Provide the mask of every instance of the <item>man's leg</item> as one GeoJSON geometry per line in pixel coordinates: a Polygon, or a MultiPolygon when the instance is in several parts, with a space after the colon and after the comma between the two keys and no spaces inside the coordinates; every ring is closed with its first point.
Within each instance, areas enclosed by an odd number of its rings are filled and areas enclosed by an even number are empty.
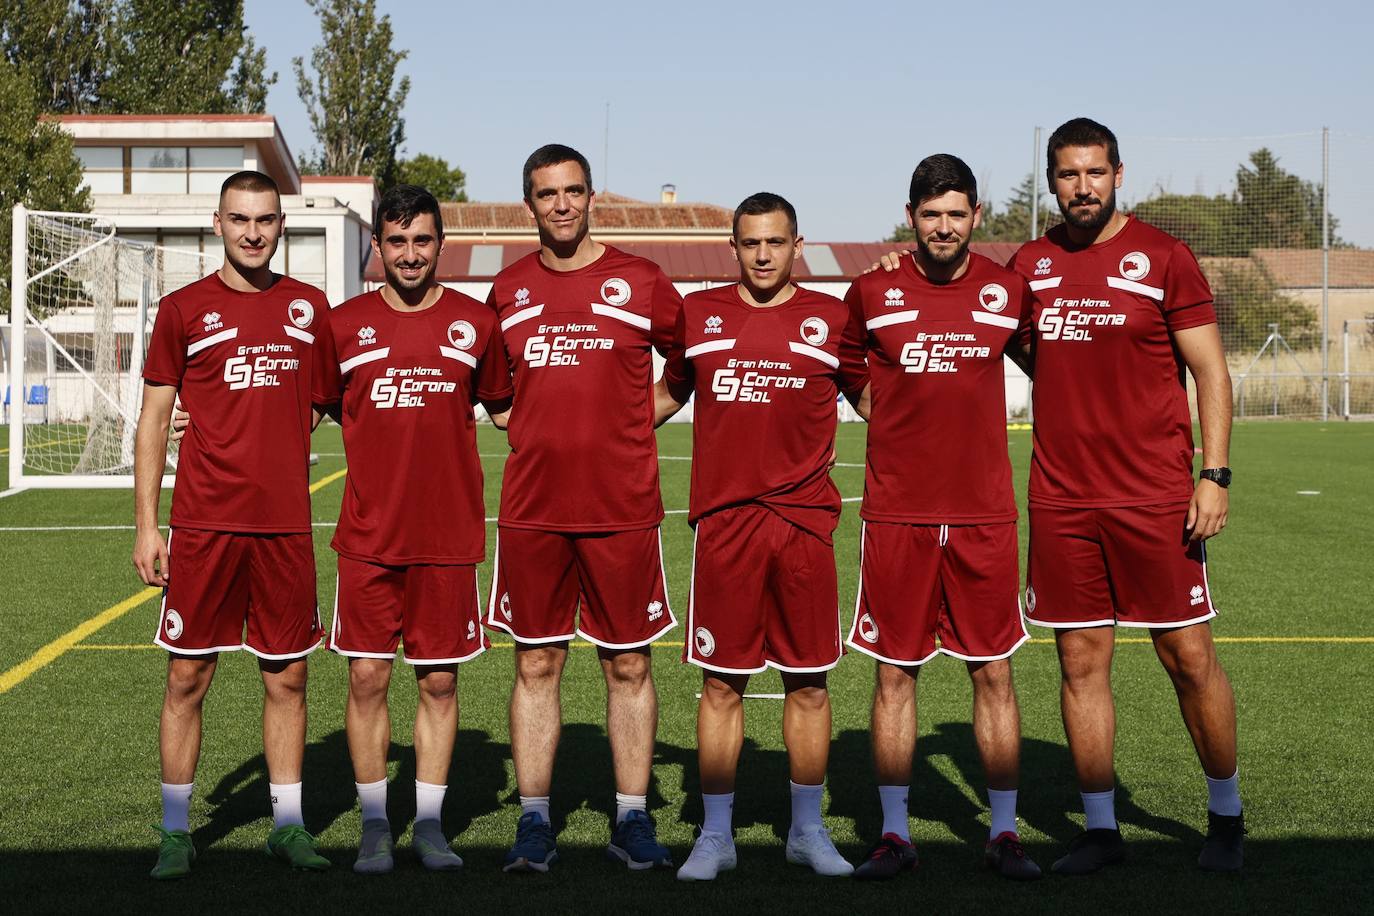
{"type": "Polygon", "coordinates": [[[460,869],[462,861],[449,847],[441,826],[441,813],[459,718],[459,706],[456,694],[457,665],[416,666],[419,696],[414,733],[416,761],[416,815],[414,829],[414,844],[424,866],[432,870],[460,869]]]}
{"type": "Polygon", "coordinates": [[[315,851],[313,838],[304,828],[301,799],[303,761],[307,718],[306,711],[307,660],[303,657],[284,661],[258,659],[264,685],[263,738],[275,828],[268,840],[268,851],[287,862],[295,869],[326,870],[330,863],[315,851]]]}
{"type": "Polygon", "coordinates": [[[391,732],[387,698],[393,663],[391,659],[349,658],[349,683],[345,717],[346,733],[362,815],[362,837],[354,871],[363,874],[389,873],[393,869],[392,841],[387,812],[387,761],[391,732]]]}
{"type": "Polygon", "coordinates": [[[560,682],[567,656],[568,643],[532,645],[516,642],[516,672],[510,707],[511,749],[522,813],[515,844],[508,854],[503,869],[509,871],[531,870],[544,871],[557,859],[556,846],[550,823],[549,798],[553,769],[561,728],[560,682]]]}
{"type": "Polygon", "coordinates": [[[182,656],[173,654],[169,656],[164,701],[160,717],[159,746],[161,767],[162,835],[157,863],[150,874],[155,879],[172,879],[189,876],[195,853],[189,833],[189,809],[202,738],[203,703],[216,667],[218,655],[182,656]]]}
{"type": "Polygon", "coordinates": [[[831,739],[832,723],[831,706],[824,672],[803,674],[783,672],[784,702],[783,732],[789,760],[792,821],[788,836],[786,855],[789,862],[808,866],[818,874],[828,876],[846,876],[853,873],[853,867],[835,849],[821,818],[821,804],[831,739]]]}
{"type": "Polygon", "coordinates": [[[1020,730],[1019,708],[1013,682],[1010,660],[1005,658],[987,662],[968,662],[968,667],[973,689],[973,724],[975,739],[986,777],[991,815],[988,845],[985,850],[985,863],[1003,876],[1019,880],[1032,880],[1041,877],[1041,870],[1026,854],[1020,842],[1016,814],[1019,774],[1020,730]]]}
{"type": "Polygon", "coordinates": [[[919,666],[900,666],[878,661],[871,715],[871,733],[872,751],[883,816],[882,834],[892,834],[909,843],[908,794],[918,731],[917,720],[916,682],[920,670],[919,666]]]}
{"type": "MultiPolygon", "coordinates": [[[[658,716],[658,702],[652,676],[651,650],[647,647],[619,651],[600,648],[598,654],[607,686],[607,725],[613,758],[617,793],[636,800],[630,807],[644,810],[650,778],[658,716]]],[[[618,803],[617,822],[623,820],[626,813],[618,803]]]]}
{"type": "Polygon", "coordinates": [[[736,772],[744,738],[743,694],[749,681],[749,675],[733,675],[706,670],[698,709],[697,730],[699,773],[704,812],[702,830],[688,859],[676,874],[680,880],[713,880],[720,871],[734,869],[737,860],[732,837],[732,815],[736,772]]]}

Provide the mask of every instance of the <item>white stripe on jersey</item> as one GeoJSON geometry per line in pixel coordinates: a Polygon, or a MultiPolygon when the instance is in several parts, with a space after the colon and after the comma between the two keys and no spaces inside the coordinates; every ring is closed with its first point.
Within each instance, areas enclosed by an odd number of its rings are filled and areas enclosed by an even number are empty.
{"type": "Polygon", "coordinates": [[[544,303],[517,311],[506,317],[501,323],[502,332],[509,330],[513,326],[525,320],[541,315],[544,309],[544,303]]]}
{"type": "Polygon", "coordinates": [[[474,369],[478,367],[478,362],[476,358],[470,354],[459,349],[442,346],[440,346],[439,351],[442,356],[461,362],[474,369]]]}
{"type": "Polygon", "coordinates": [[[737,338],[727,338],[701,343],[688,348],[684,352],[685,359],[693,359],[703,354],[724,350],[733,349],[736,343],[737,338]]]}
{"type": "Polygon", "coordinates": [[[378,349],[367,351],[345,360],[339,364],[339,370],[341,374],[346,374],[358,366],[387,357],[389,353],[389,346],[378,349]]]}
{"type": "Polygon", "coordinates": [[[1115,288],[1137,293],[1162,302],[1164,298],[1164,289],[1151,286],[1124,278],[1108,276],[1106,282],[1108,286],[1115,288]]]}
{"type": "Polygon", "coordinates": [[[651,325],[650,319],[632,312],[609,305],[600,303],[590,303],[591,310],[595,314],[613,318],[646,331],[650,329],[651,325]]]}
{"type": "Polygon", "coordinates": [[[188,346],[186,353],[187,358],[205,349],[227,340],[235,339],[238,334],[238,327],[221,331],[188,346]]]}
{"type": "Polygon", "coordinates": [[[839,362],[838,358],[819,348],[807,344],[795,342],[789,342],[788,346],[792,352],[811,357],[835,369],[839,369],[839,362]]]}
{"type": "Polygon", "coordinates": [[[1029,288],[1033,291],[1037,291],[1050,288],[1055,288],[1061,285],[1063,277],[1052,277],[1039,280],[1033,280],[1029,282],[1029,288]]]}
{"type": "Polygon", "coordinates": [[[868,320],[865,325],[868,330],[874,330],[893,325],[912,322],[916,320],[919,314],[919,310],[905,310],[887,314],[868,320]]]}
{"type": "Polygon", "coordinates": [[[987,324],[1015,330],[1019,325],[1019,319],[1011,316],[1007,316],[983,312],[971,312],[971,317],[975,323],[987,324]]]}
{"type": "Polygon", "coordinates": [[[302,330],[293,326],[283,325],[283,329],[289,336],[300,340],[308,344],[313,344],[315,337],[312,333],[302,330]]]}

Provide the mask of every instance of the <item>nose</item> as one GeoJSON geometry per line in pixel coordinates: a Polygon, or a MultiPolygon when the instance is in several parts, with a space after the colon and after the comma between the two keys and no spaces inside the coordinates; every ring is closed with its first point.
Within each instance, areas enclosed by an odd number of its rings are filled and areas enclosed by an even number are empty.
{"type": "Polygon", "coordinates": [[[570,198],[564,191],[559,191],[555,199],[554,207],[557,212],[564,213],[570,209],[570,198]]]}
{"type": "Polygon", "coordinates": [[[942,214],[937,224],[937,233],[942,236],[948,236],[951,232],[951,222],[948,214],[942,214]]]}
{"type": "Polygon", "coordinates": [[[1075,193],[1080,197],[1092,197],[1091,179],[1086,173],[1077,176],[1075,193]]]}

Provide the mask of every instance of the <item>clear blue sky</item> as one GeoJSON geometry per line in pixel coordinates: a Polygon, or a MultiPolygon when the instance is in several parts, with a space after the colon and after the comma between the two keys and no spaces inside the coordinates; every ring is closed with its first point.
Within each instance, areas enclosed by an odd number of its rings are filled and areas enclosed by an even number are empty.
{"type": "MultiPolygon", "coordinates": [[[[1320,179],[1320,127],[1332,128],[1332,207],[1344,239],[1374,248],[1374,13],[1368,3],[1162,2],[1143,4],[967,3],[790,3],[458,2],[378,0],[390,17],[413,86],[406,107],[406,152],[438,154],[466,171],[473,200],[517,200],[523,158],[543,142],[568,142],[590,156],[597,188],[653,200],[664,182],[677,184],[680,199],[731,206],[758,189],[782,193],[798,206],[803,234],[815,241],[862,241],[883,237],[900,218],[911,169],[926,154],[951,151],[969,161],[989,198],[999,203],[1031,168],[1033,129],[1085,113],[1111,126],[1121,139],[1128,202],[1161,187],[1182,193],[1225,191],[1246,152],[1268,144],[1289,170],[1320,179]],[[605,103],[611,104],[609,168],[602,157],[605,103]]],[[[268,100],[295,152],[314,143],[289,64],[320,41],[317,21],[302,0],[246,0],[248,24],[280,78],[268,100]]]]}

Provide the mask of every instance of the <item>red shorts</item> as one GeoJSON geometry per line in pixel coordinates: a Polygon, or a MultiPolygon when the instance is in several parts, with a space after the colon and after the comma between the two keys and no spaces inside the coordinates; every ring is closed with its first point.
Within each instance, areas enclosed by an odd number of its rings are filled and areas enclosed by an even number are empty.
{"type": "Polygon", "coordinates": [[[865,523],[862,530],[860,583],[854,622],[847,641],[850,646],[881,661],[904,666],[921,665],[940,652],[968,661],[989,661],[1006,658],[1028,639],[1019,604],[1018,544],[1015,521],[999,524],[954,526],[865,523]]]}
{"type": "Polygon", "coordinates": [[[676,626],[666,593],[659,528],[600,533],[571,533],[498,527],[492,588],[486,620],[487,625],[505,631],[520,643],[537,644],[569,641],[576,635],[606,649],[640,648],[652,642],[676,626]]]}
{"type": "Polygon", "coordinates": [[[480,625],[480,606],[475,565],[428,565],[386,566],[356,560],[339,555],[338,574],[333,622],[328,647],[342,656],[393,660],[399,643],[404,642],[403,661],[413,665],[439,665],[465,662],[482,653],[490,645],[480,625]]]}
{"type": "Polygon", "coordinates": [[[1031,532],[1026,603],[1028,620],[1042,626],[1066,628],[1112,625],[1164,628],[1179,627],[1206,621],[1215,616],[1206,576],[1205,551],[1202,542],[1189,542],[1184,532],[1187,505],[1078,509],[1030,507],[1031,532]]]}
{"type": "Polygon", "coordinates": [[[268,661],[301,658],[317,648],[323,634],[316,598],[315,562],[312,536],[307,533],[275,534],[247,534],[189,529],[174,529],[168,539],[170,581],[164,592],[155,644],[179,655],[201,655],[244,649],[268,661]]]}
{"type": "Polygon", "coordinates": [[[790,673],[822,672],[834,668],[842,655],[834,547],[761,506],[748,505],[715,512],[698,520],[695,533],[688,631],[683,660],[709,670],[730,674],[753,674],[771,667],[790,673]]]}

